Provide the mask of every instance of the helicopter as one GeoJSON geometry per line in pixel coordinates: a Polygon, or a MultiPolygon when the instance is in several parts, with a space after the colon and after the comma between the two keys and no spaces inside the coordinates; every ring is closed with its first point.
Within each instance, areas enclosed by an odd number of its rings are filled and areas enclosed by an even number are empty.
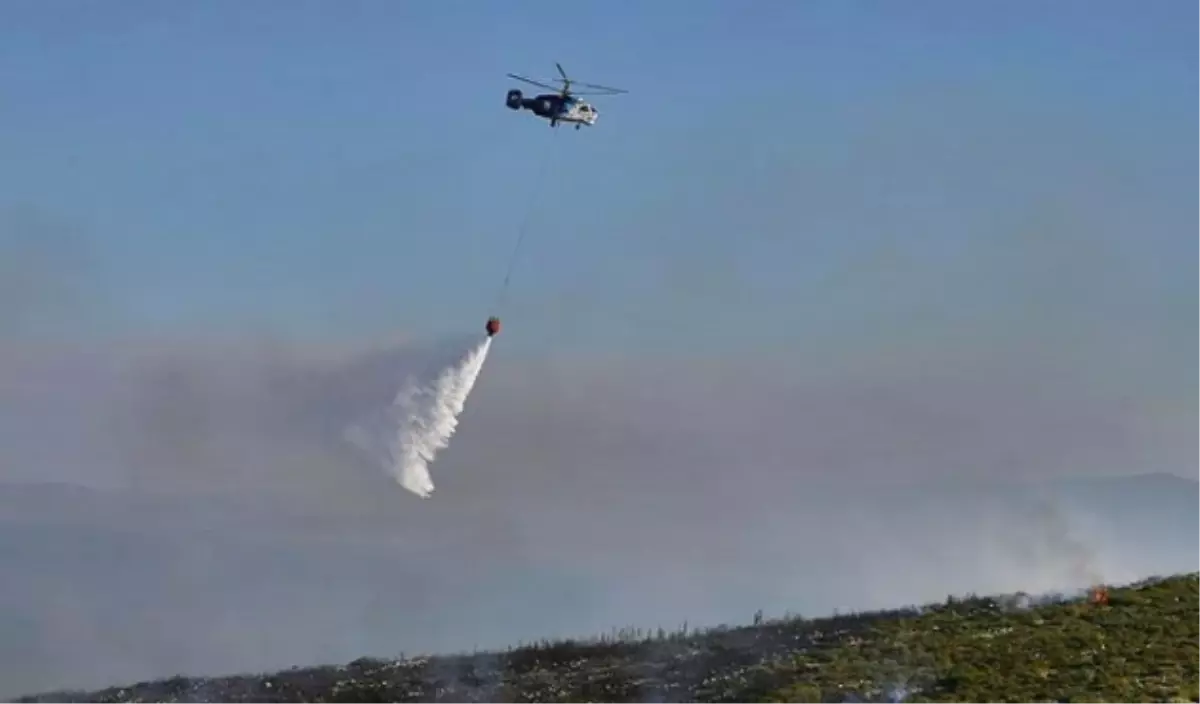
{"type": "Polygon", "coordinates": [[[561,89],[525,77],[510,73],[506,75],[514,79],[556,92],[538,95],[532,98],[526,98],[519,89],[509,90],[506,97],[506,106],[515,111],[525,109],[549,121],[551,127],[557,127],[560,122],[574,124],[576,131],[585,125],[594,126],[599,113],[593,105],[576,97],[580,95],[615,95],[629,92],[622,89],[572,81],[567,75],[561,65],[555,62],[562,79],[552,79],[563,84],[561,89]],[[593,91],[577,93],[571,91],[572,82],[591,89],[593,91]]]}

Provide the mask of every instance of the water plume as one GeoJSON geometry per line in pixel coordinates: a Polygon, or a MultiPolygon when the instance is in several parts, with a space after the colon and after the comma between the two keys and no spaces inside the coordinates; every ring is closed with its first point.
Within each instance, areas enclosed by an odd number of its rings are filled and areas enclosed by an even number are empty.
{"type": "Polygon", "coordinates": [[[440,451],[446,448],[456,429],[467,399],[483,368],[492,340],[490,336],[475,345],[454,363],[442,369],[431,379],[422,380],[411,377],[402,385],[391,404],[371,427],[355,426],[347,431],[347,440],[372,455],[402,487],[424,498],[430,496],[435,488],[428,467],[440,451]]]}

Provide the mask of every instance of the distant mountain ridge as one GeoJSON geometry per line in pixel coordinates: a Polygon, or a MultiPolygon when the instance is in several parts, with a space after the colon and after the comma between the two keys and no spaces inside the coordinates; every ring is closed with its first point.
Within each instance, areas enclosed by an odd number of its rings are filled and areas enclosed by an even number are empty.
{"type": "MultiPolygon", "coordinates": [[[[890,486],[820,487],[794,495],[773,496],[765,511],[726,516],[721,530],[701,539],[730,541],[694,546],[703,560],[672,536],[644,535],[651,551],[600,535],[596,543],[579,544],[580,528],[551,522],[556,534],[539,543],[489,543],[483,527],[458,525],[471,505],[416,512],[384,491],[374,502],[306,503],[271,494],[193,495],[95,489],[69,485],[0,483],[0,648],[0,696],[159,677],[173,672],[216,673],[247,668],[260,671],[401,650],[442,651],[520,639],[521,634],[589,632],[596,615],[571,604],[608,605],[603,621],[654,626],[677,622],[718,623],[764,607],[770,614],[796,610],[809,615],[924,601],[953,593],[1044,592],[1200,569],[1200,482],[1164,474],[1072,478],[1032,482],[929,482],[890,486]],[[640,577],[650,585],[695,585],[700,597],[680,606],[627,583],[640,577]],[[573,590],[568,601],[547,605],[548,587],[573,590]],[[422,605],[411,609],[398,602],[398,593],[422,605]],[[603,571],[583,571],[595,560],[606,560],[603,571]],[[119,631],[121,648],[109,647],[119,631]]],[[[477,517],[482,525],[512,530],[500,509],[477,517]]],[[[696,531],[710,519],[701,516],[695,525],[659,522],[666,530],[696,531]]]]}
{"type": "Polygon", "coordinates": [[[1106,602],[1052,600],[1031,604],[1018,595],[975,596],[916,607],[810,619],[755,619],[754,625],[690,631],[623,633],[612,639],[547,641],[493,652],[401,658],[359,658],[347,664],[288,669],[271,673],[207,677],[177,676],[88,692],[59,691],[23,696],[15,701],[280,701],[653,701],[904,701],[914,696],[919,701],[1197,701],[1197,574],[1191,573],[1109,589],[1106,602]]]}

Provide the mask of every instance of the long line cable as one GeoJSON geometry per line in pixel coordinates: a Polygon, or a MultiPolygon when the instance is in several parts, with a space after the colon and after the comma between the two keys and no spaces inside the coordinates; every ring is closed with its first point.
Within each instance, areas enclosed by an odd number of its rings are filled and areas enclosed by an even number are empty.
{"type": "Polygon", "coordinates": [[[542,188],[544,175],[551,158],[552,149],[545,149],[518,232],[517,238],[510,256],[503,281],[497,293],[495,308],[497,314],[505,302],[511,279],[522,245],[529,230],[542,188]]]}

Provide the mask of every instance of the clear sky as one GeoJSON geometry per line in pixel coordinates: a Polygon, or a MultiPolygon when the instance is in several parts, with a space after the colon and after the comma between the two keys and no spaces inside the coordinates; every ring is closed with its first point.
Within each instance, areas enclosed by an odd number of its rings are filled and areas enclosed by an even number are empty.
{"type": "Polygon", "coordinates": [[[685,331],[726,332],[701,344],[770,348],[815,336],[853,346],[884,321],[915,316],[935,327],[954,317],[1025,315],[1024,276],[1044,284],[1060,274],[1083,283],[1045,291],[1071,317],[1091,306],[1089,286],[1116,295],[1161,336],[1169,326],[1195,325],[1196,104],[1194,91],[1196,6],[1187,2],[729,2],[657,0],[651,3],[423,2],[10,2],[0,7],[0,197],[9,221],[38,217],[72,236],[71,284],[93,329],[147,331],[262,326],[308,337],[371,334],[391,327],[419,337],[476,328],[489,311],[519,225],[532,205],[533,218],[507,312],[517,345],[677,346],[685,331]],[[555,134],[539,119],[505,109],[506,71],[551,78],[558,60],[579,80],[622,86],[631,94],[601,99],[598,127],[555,134]]]}

